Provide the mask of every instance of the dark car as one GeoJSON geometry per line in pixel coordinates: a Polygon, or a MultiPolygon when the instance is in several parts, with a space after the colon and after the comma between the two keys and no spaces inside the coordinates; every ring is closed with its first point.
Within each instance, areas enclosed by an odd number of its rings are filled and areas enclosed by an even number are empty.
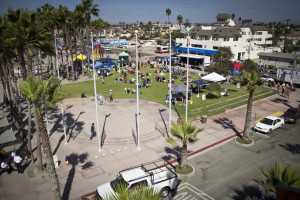
{"type": "Polygon", "coordinates": [[[290,108],[282,115],[282,119],[283,118],[285,122],[289,123],[293,123],[296,124],[296,122],[300,115],[300,112],[298,108],[290,108]]]}

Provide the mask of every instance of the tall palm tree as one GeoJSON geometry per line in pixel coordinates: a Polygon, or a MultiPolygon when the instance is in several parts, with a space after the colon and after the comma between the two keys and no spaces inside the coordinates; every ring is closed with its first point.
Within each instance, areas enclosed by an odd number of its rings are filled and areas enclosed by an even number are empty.
{"type": "Polygon", "coordinates": [[[177,18],[178,23],[180,27],[181,30],[181,25],[183,21],[183,16],[182,15],[178,15],[177,18]]]}
{"type": "Polygon", "coordinates": [[[61,199],[59,182],[58,179],[52,155],[52,152],[48,134],[42,113],[41,107],[46,106],[51,109],[56,107],[56,103],[61,100],[61,96],[58,87],[58,82],[54,81],[54,77],[53,76],[43,82],[40,81],[29,75],[26,80],[21,82],[20,86],[22,94],[28,98],[33,104],[38,117],[37,129],[39,129],[40,133],[37,137],[41,137],[44,155],[47,166],[46,171],[49,175],[55,199],[59,200],[61,199]],[[46,102],[45,104],[42,102],[46,102]]]}
{"type": "Polygon", "coordinates": [[[254,93],[258,86],[262,85],[261,76],[257,71],[252,71],[250,72],[244,71],[242,75],[243,76],[238,77],[237,81],[242,85],[246,87],[249,92],[249,95],[248,99],[246,116],[244,128],[244,132],[243,136],[246,138],[248,138],[248,133],[250,128],[251,122],[252,109],[253,101],[253,97],[254,93]]]}
{"type": "Polygon", "coordinates": [[[234,20],[235,16],[235,14],[233,12],[231,15],[232,20],[234,20]]]}
{"type": "Polygon", "coordinates": [[[166,9],[166,14],[168,17],[168,25],[169,23],[169,17],[171,14],[171,9],[169,8],[166,9]]]}
{"type": "Polygon", "coordinates": [[[242,20],[242,17],[240,17],[238,18],[239,24],[240,24],[242,20]]]}
{"type": "MultiPolygon", "coordinates": [[[[183,121],[181,122],[183,123],[179,124],[172,122],[171,134],[175,137],[179,139],[182,143],[181,152],[181,156],[180,169],[185,170],[188,168],[187,156],[187,144],[195,142],[197,139],[196,137],[198,133],[202,131],[203,130],[202,128],[198,128],[192,125],[192,120],[188,120],[187,122],[183,121]]],[[[178,143],[173,138],[169,137],[168,139],[167,137],[167,142],[171,144],[175,145],[178,143]]]]}
{"type": "Polygon", "coordinates": [[[300,174],[297,169],[297,168],[290,165],[284,165],[277,162],[275,162],[275,164],[273,168],[265,169],[267,168],[261,168],[261,172],[262,172],[265,178],[257,178],[253,180],[265,188],[265,192],[276,192],[276,185],[278,184],[282,184],[293,187],[299,189],[300,187],[300,174]]]}

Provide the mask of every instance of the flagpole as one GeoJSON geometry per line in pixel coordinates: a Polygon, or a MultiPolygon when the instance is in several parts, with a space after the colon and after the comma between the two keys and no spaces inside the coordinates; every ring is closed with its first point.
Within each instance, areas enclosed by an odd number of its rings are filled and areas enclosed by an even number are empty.
{"type": "Polygon", "coordinates": [[[172,123],[171,116],[172,116],[171,113],[172,109],[171,111],[171,107],[172,93],[171,88],[172,84],[170,83],[172,82],[171,75],[172,71],[171,66],[171,35],[170,26],[169,29],[169,38],[170,36],[169,42],[170,48],[169,63],[169,135],[171,135],[171,121],[172,123]]]}
{"type": "Polygon", "coordinates": [[[139,79],[138,73],[139,75],[138,66],[138,50],[137,46],[138,42],[137,35],[138,31],[137,30],[135,31],[136,37],[136,86],[137,90],[136,88],[137,105],[137,116],[136,120],[137,118],[136,124],[137,122],[137,140],[138,150],[140,150],[140,140],[139,123],[139,98],[138,77],[139,79]]]}
{"type": "Polygon", "coordinates": [[[98,105],[97,107],[98,100],[97,96],[96,81],[96,75],[94,62],[95,58],[94,51],[94,47],[93,34],[91,31],[91,37],[92,51],[91,55],[92,55],[93,68],[94,84],[94,91],[95,99],[96,115],[96,121],[98,137],[99,146],[99,150],[97,151],[101,151],[102,150],[101,143],[100,131],[99,127],[98,110],[98,105]]]}
{"type": "MultiPolygon", "coordinates": [[[[57,71],[58,75],[59,89],[61,92],[61,85],[60,80],[61,82],[60,78],[59,65],[57,55],[57,43],[56,32],[54,36],[55,38],[55,51],[56,59],[57,71]]],[[[67,140],[68,142],[66,135],[66,128],[65,124],[64,115],[63,102],[61,99],[61,109],[62,117],[63,125],[65,140],[65,145],[69,144],[68,143],[67,140]]]]}
{"type": "Polygon", "coordinates": [[[186,113],[185,120],[187,123],[188,107],[188,91],[189,75],[188,71],[189,67],[189,41],[190,43],[189,38],[189,33],[188,31],[187,46],[187,67],[186,82],[186,113]]]}

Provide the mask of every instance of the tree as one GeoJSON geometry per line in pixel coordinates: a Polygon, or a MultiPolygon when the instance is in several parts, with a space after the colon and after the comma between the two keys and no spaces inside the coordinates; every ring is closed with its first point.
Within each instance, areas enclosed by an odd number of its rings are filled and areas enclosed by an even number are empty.
{"type": "Polygon", "coordinates": [[[249,59],[248,58],[240,68],[239,71],[243,72],[246,71],[248,72],[255,71],[258,73],[259,71],[257,67],[257,65],[253,60],[249,59]]]}
{"type": "Polygon", "coordinates": [[[240,17],[238,18],[239,24],[240,24],[242,20],[242,17],[240,17]]]}
{"type": "Polygon", "coordinates": [[[217,53],[213,55],[213,60],[215,64],[215,68],[219,68],[219,70],[218,71],[222,73],[220,74],[226,75],[228,74],[228,70],[234,70],[234,65],[232,61],[230,60],[233,58],[233,54],[230,47],[220,47],[217,53]]]}
{"type": "Polygon", "coordinates": [[[43,82],[40,81],[29,75],[26,80],[21,82],[20,87],[22,94],[32,102],[35,108],[38,118],[37,128],[38,128],[41,134],[36,137],[41,137],[44,155],[47,164],[46,171],[49,175],[55,199],[59,200],[61,199],[59,182],[58,179],[52,155],[52,152],[48,134],[46,128],[46,127],[42,113],[42,107],[45,106],[50,109],[56,107],[56,103],[61,100],[61,95],[58,88],[58,82],[54,81],[54,77],[50,77],[50,78],[43,82]]]}
{"type": "Polygon", "coordinates": [[[190,27],[191,25],[191,24],[188,18],[185,20],[184,26],[186,27],[190,27]]]}
{"type": "Polygon", "coordinates": [[[234,20],[235,16],[235,14],[233,12],[231,15],[232,20],[234,20]]]}
{"type": "MultiPolygon", "coordinates": [[[[189,169],[188,168],[187,156],[187,144],[195,142],[197,140],[196,135],[204,129],[200,128],[196,128],[196,127],[192,125],[192,120],[190,120],[186,122],[184,121],[183,120],[181,124],[179,124],[172,122],[171,134],[175,137],[179,139],[182,143],[181,152],[181,156],[180,169],[185,170],[189,169]]],[[[167,142],[171,144],[175,145],[178,143],[173,138],[169,137],[168,139],[167,137],[167,142]]]]}
{"type": "Polygon", "coordinates": [[[243,137],[248,138],[248,134],[250,127],[251,121],[252,109],[253,99],[254,93],[258,86],[262,85],[261,75],[255,71],[251,71],[251,72],[244,71],[242,75],[243,76],[241,76],[237,78],[237,82],[241,83],[241,85],[246,87],[249,92],[249,96],[248,99],[246,116],[244,128],[244,132],[243,137]]]}
{"type": "Polygon", "coordinates": [[[212,94],[216,96],[216,97],[220,97],[219,96],[218,94],[222,91],[221,85],[220,84],[216,82],[213,82],[209,84],[206,86],[207,91],[212,94]],[[217,96],[216,94],[217,92],[217,96]]]}
{"type": "Polygon", "coordinates": [[[168,25],[169,23],[169,17],[171,14],[171,9],[169,8],[166,9],[166,14],[168,17],[168,25]]]}
{"type": "Polygon", "coordinates": [[[181,25],[183,21],[183,19],[182,15],[178,15],[177,18],[178,23],[180,27],[181,30],[181,25]]]}
{"type": "Polygon", "coordinates": [[[284,165],[277,162],[275,162],[275,164],[273,168],[265,169],[267,168],[261,168],[261,172],[262,172],[265,178],[257,178],[253,180],[265,188],[265,192],[276,192],[276,185],[278,184],[282,184],[299,189],[300,187],[300,174],[297,169],[297,168],[290,165],[284,165]]]}

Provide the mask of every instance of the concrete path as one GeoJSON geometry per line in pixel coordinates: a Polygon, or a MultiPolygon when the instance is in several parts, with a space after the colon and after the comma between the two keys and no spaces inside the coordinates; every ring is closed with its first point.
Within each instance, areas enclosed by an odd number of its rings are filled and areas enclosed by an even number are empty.
{"type": "MultiPolygon", "coordinates": [[[[91,123],[96,123],[96,119],[95,103],[88,99],[70,99],[64,101],[64,105],[66,114],[67,134],[68,145],[65,145],[64,133],[61,118],[60,109],[50,115],[49,122],[50,137],[53,153],[57,155],[60,165],[57,171],[60,183],[61,193],[64,199],[81,199],[80,196],[95,191],[97,186],[109,181],[115,177],[120,170],[145,162],[166,158],[170,160],[175,160],[180,154],[180,146],[174,147],[164,141],[167,139],[166,129],[168,126],[168,107],[149,101],[140,101],[140,150],[138,150],[136,143],[136,123],[135,125],[136,104],[136,100],[124,99],[109,103],[107,106],[101,105],[98,110],[99,116],[99,132],[104,139],[101,151],[99,151],[98,137],[89,140],[91,123]],[[70,165],[66,165],[66,156],[70,165]]],[[[198,134],[198,141],[193,144],[188,145],[189,154],[194,156],[200,153],[203,153],[234,138],[237,134],[243,130],[246,111],[246,106],[242,106],[221,114],[209,117],[205,125],[198,120],[193,123],[198,127],[205,129],[198,134]]],[[[42,174],[36,173],[35,163],[26,168],[25,173],[21,174],[14,172],[10,174],[2,173],[0,180],[0,200],[9,199],[44,199],[53,199],[50,182],[47,173],[42,174]]],[[[289,100],[277,95],[255,102],[253,108],[253,114],[252,125],[254,125],[255,120],[279,111],[283,112],[289,107],[298,107],[300,98],[300,91],[299,88],[296,92],[292,92],[289,100]]],[[[34,134],[33,141],[33,147],[36,146],[36,137],[34,134]]],[[[12,147],[6,147],[5,151],[13,151],[12,147]]],[[[176,116],[175,111],[171,115],[176,116]]]]}

